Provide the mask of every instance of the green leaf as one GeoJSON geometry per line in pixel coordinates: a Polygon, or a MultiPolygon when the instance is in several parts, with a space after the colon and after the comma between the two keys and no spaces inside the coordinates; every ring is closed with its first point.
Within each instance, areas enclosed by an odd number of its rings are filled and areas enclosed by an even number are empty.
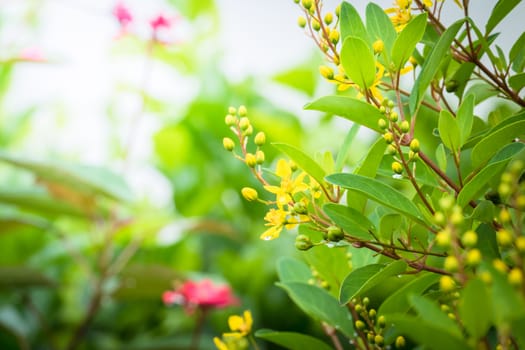
{"type": "Polygon", "coordinates": [[[402,313],[407,312],[410,308],[408,297],[410,295],[419,295],[426,291],[430,287],[439,281],[439,275],[431,273],[424,273],[414,280],[405,285],[389,296],[381,305],[378,310],[378,315],[382,315],[396,313],[402,313]]]}
{"type": "Polygon", "coordinates": [[[475,99],[475,104],[477,105],[489,98],[497,95],[498,91],[488,84],[484,83],[477,83],[479,84],[474,84],[470,86],[466,93],[466,95],[470,95],[470,94],[474,95],[475,99]]]}
{"type": "Polygon", "coordinates": [[[349,36],[344,41],[341,50],[341,63],[347,76],[363,90],[365,90],[372,86],[375,80],[376,72],[376,68],[374,55],[370,45],[366,43],[363,39],[351,36],[349,36]]]}
{"type": "Polygon", "coordinates": [[[460,147],[460,131],[459,126],[457,120],[449,111],[445,110],[441,110],[439,117],[438,125],[439,133],[441,139],[444,145],[454,153],[457,153],[460,147]]]}
{"type": "Polygon", "coordinates": [[[493,222],[495,216],[496,210],[494,203],[488,200],[482,200],[478,202],[476,207],[473,211],[470,217],[472,219],[489,224],[493,222]]]}
{"type": "Polygon", "coordinates": [[[309,265],[318,273],[319,277],[325,281],[330,287],[330,291],[335,297],[337,296],[342,282],[350,271],[350,267],[348,263],[347,251],[347,247],[329,247],[325,245],[321,245],[307,251],[304,255],[309,265]]]}
{"type": "Polygon", "coordinates": [[[341,2],[340,19],[340,23],[341,41],[344,42],[347,37],[351,36],[355,37],[360,38],[366,42],[369,42],[368,34],[359,14],[355,7],[346,1],[341,2]]]}
{"type": "Polygon", "coordinates": [[[277,271],[279,278],[281,282],[300,282],[307,283],[310,278],[312,278],[312,274],[309,267],[303,262],[297,259],[289,257],[283,257],[278,260],[277,266],[277,271]]]}
{"type": "Polygon", "coordinates": [[[63,215],[76,216],[84,216],[85,214],[82,210],[74,206],[67,202],[62,201],[52,197],[42,189],[20,189],[12,188],[10,189],[0,189],[0,203],[4,203],[17,206],[18,208],[44,215],[57,216],[63,215]]]}
{"type": "Polygon", "coordinates": [[[383,116],[378,109],[368,103],[354,98],[343,96],[326,96],[320,98],[317,100],[306,105],[304,108],[308,110],[316,110],[329,113],[340,116],[371,129],[380,132],[382,131],[378,126],[378,122],[383,116]]]}
{"type": "Polygon", "coordinates": [[[390,61],[390,54],[397,35],[391,20],[382,8],[376,4],[371,2],[366,6],[366,26],[372,42],[374,42],[379,39],[383,41],[384,45],[384,52],[387,56],[387,61],[390,61]]]}
{"type": "Polygon", "coordinates": [[[460,134],[460,142],[459,147],[462,147],[471,134],[474,118],[474,106],[475,104],[474,95],[468,95],[462,102],[457,111],[456,119],[460,134]]]}
{"type": "Polygon", "coordinates": [[[51,287],[55,286],[55,282],[38,270],[23,266],[14,266],[12,267],[0,267],[0,289],[11,288],[18,288],[47,287],[51,287]]]}
{"type": "Polygon", "coordinates": [[[281,332],[275,331],[268,329],[260,329],[255,332],[255,336],[257,337],[281,346],[287,349],[294,350],[331,350],[332,348],[322,341],[318,339],[311,336],[305,335],[300,333],[288,332],[281,332]]]}
{"type": "Polygon", "coordinates": [[[342,205],[332,203],[328,203],[323,206],[323,211],[333,222],[347,233],[358,238],[368,240],[373,238],[369,231],[375,231],[375,228],[368,218],[356,210],[352,208],[342,205]]]}
{"type": "Polygon", "coordinates": [[[489,18],[486,25],[486,33],[487,35],[511,12],[513,8],[521,2],[521,0],[499,0],[496,5],[495,5],[489,18]]]}
{"type": "Polygon", "coordinates": [[[525,32],[520,35],[520,36],[514,44],[511,49],[509,55],[509,60],[512,67],[513,71],[519,73],[523,72],[525,64],[525,32]]]}
{"type": "Polygon", "coordinates": [[[445,331],[441,328],[429,322],[427,316],[416,317],[407,315],[399,315],[395,314],[386,316],[388,324],[392,324],[394,326],[396,334],[401,334],[410,339],[414,342],[421,345],[426,349],[439,350],[447,349],[448,350],[460,350],[471,349],[462,337],[458,337],[454,334],[445,331]]]}
{"type": "Polygon", "coordinates": [[[314,95],[319,75],[311,69],[311,63],[309,64],[296,67],[278,74],[273,77],[273,80],[281,84],[285,85],[302,92],[306,93],[310,97],[314,95]]]}
{"type": "Polygon", "coordinates": [[[525,145],[520,143],[514,143],[506,146],[497,153],[486,166],[467,183],[464,186],[458,195],[457,200],[458,205],[465,207],[471,200],[475,200],[482,192],[486,191],[486,184],[490,181],[505,168],[507,164],[513,157],[524,149],[525,145]]]}
{"type": "Polygon", "coordinates": [[[417,44],[420,41],[424,34],[427,22],[427,14],[423,13],[412,19],[398,35],[392,47],[392,61],[396,71],[400,71],[411,56],[417,44]]]}
{"type": "Polygon", "coordinates": [[[423,217],[418,208],[406,197],[402,193],[390,186],[382,182],[375,179],[354,174],[338,173],[340,174],[333,174],[326,177],[326,180],[331,183],[347,189],[354,190],[363,194],[369,198],[386,206],[394,210],[405,214],[415,220],[424,223],[423,217]]]}
{"type": "Polygon", "coordinates": [[[461,298],[459,301],[458,312],[463,325],[471,336],[472,337],[477,340],[484,336],[487,332],[491,325],[492,319],[492,311],[491,298],[485,283],[478,279],[473,279],[468,281],[468,282],[462,293],[461,298]]]}
{"type": "Polygon", "coordinates": [[[283,143],[272,143],[272,145],[282,152],[287,154],[300,168],[311,176],[320,184],[324,183],[325,172],[322,167],[318,164],[311,158],[299,149],[293,146],[283,143]]]}
{"type": "Polygon", "coordinates": [[[444,145],[441,142],[436,149],[436,157],[438,164],[438,165],[441,170],[446,171],[447,165],[447,158],[444,145]]]}
{"type": "Polygon", "coordinates": [[[441,36],[439,40],[432,50],[429,56],[425,61],[421,69],[421,71],[413,86],[410,97],[410,110],[413,114],[423,99],[424,94],[436,74],[441,66],[441,62],[450,50],[450,47],[457,33],[463,24],[464,20],[463,19],[456,22],[449,27],[445,31],[441,36]]]}
{"type": "Polygon", "coordinates": [[[132,196],[130,189],[121,177],[104,168],[47,160],[46,161],[29,159],[4,152],[0,152],[0,160],[32,172],[37,176],[42,179],[63,185],[76,191],[91,195],[102,195],[116,200],[127,201],[131,200],[132,196]]]}
{"type": "Polygon", "coordinates": [[[512,140],[525,134],[525,120],[522,119],[502,127],[496,128],[478,142],[473,148],[471,157],[472,161],[472,167],[477,168],[493,156],[493,155],[505,145],[513,141],[512,140]]]}
{"type": "Polygon", "coordinates": [[[342,171],[347,157],[353,142],[355,139],[359,130],[360,126],[359,124],[355,123],[348,132],[338,153],[335,165],[335,171],[338,172],[342,171]]]}
{"type": "Polygon", "coordinates": [[[517,74],[510,77],[509,80],[509,84],[514,90],[519,91],[525,86],[525,72],[523,72],[518,74],[517,74]]]}
{"type": "Polygon", "coordinates": [[[411,305],[421,317],[424,317],[427,322],[432,325],[438,328],[441,328],[448,333],[458,337],[462,336],[461,332],[457,324],[444,313],[438,306],[436,301],[427,298],[423,296],[413,295],[409,297],[409,301],[411,305]]]}
{"type": "Polygon", "coordinates": [[[396,213],[391,213],[389,214],[385,214],[380,217],[379,231],[379,235],[382,241],[388,242],[392,241],[392,236],[393,238],[394,233],[402,227],[403,220],[401,215],[396,213]]]}
{"type": "Polygon", "coordinates": [[[408,266],[406,262],[402,260],[396,260],[385,266],[383,265],[379,265],[379,270],[377,270],[377,264],[369,265],[353,271],[346,277],[341,286],[339,300],[341,304],[345,304],[352,300],[354,297],[367,295],[365,293],[383,281],[390,277],[399,275],[405,272],[408,266]]]}
{"type": "Polygon", "coordinates": [[[351,318],[349,313],[346,308],[341,306],[333,296],[323,289],[319,287],[307,284],[296,282],[290,282],[286,283],[277,283],[277,285],[284,289],[289,295],[292,300],[307,314],[314,319],[325,322],[334,327],[348,337],[352,337],[354,332],[351,318]]]}

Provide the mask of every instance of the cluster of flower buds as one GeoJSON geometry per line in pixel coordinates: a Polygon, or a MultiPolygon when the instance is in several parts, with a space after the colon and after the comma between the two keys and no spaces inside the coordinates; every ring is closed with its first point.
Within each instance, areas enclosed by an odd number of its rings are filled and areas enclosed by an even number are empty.
{"type": "Polygon", "coordinates": [[[393,101],[385,98],[379,108],[380,112],[386,117],[379,119],[378,124],[383,133],[383,137],[387,144],[387,153],[393,156],[394,159],[391,165],[391,169],[397,176],[401,176],[404,170],[403,162],[414,162],[419,158],[420,145],[419,140],[415,138],[410,138],[411,126],[409,120],[400,120],[399,115],[394,109],[395,105],[393,101]],[[406,160],[401,146],[409,146],[408,158],[406,160]]]}

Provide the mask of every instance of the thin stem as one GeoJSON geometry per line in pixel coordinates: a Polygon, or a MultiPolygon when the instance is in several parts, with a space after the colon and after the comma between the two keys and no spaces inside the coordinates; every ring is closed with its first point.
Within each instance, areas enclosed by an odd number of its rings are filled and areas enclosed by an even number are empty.
{"type": "Polygon", "coordinates": [[[322,325],[323,329],[325,333],[331,340],[336,350],[344,350],[344,349],[338,337],[337,336],[336,329],[333,327],[323,322],[322,325]]]}
{"type": "Polygon", "coordinates": [[[427,165],[442,179],[458,194],[460,192],[461,188],[456,184],[427,156],[424,152],[420,151],[418,153],[421,160],[427,165]]]}
{"type": "Polygon", "coordinates": [[[404,247],[400,247],[393,244],[390,244],[378,241],[369,241],[357,239],[349,235],[348,237],[350,242],[354,242],[356,241],[368,243],[376,245],[378,245],[384,248],[388,248],[394,250],[399,250],[412,253],[424,255],[430,255],[440,257],[444,257],[447,255],[444,253],[436,253],[424,250],[425,251],[417,250],[412,248],[404,247]]]}
{"type": "Polygon", "coordinates": [[[203,308],[198,308],[197,311],[198,316],[197,318],[195,327],[192,334],[192,340],[190,348],[192,350],[198,350],[202,331],[204,323],[207,313],[207,309],[203,308]]]}
{"type": "Polygon", "coordinates": [[[22,300],[29,310],[34,316],[39,324],[44,334],[47,339],[48,345],[51,350],[57,349],[56,345],[53,340],[49,325],[46,320],[44,316],[40,311],[33,301],[28,292],[24,292],[22,295],[22,300]]]}

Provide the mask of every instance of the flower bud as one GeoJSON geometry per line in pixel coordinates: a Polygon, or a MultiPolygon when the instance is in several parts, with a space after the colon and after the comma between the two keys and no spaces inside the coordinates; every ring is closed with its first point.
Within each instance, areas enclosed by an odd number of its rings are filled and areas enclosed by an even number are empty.
{"type": "Polygon", "coordinates": [[[401,174],[403,172],[403,168],[402,164],[396,161],[393,161],[391,167],[393,172],[395,172],[397,174],[401,174]]]}
{"type": "Polygon", "coordinates": [[[518,251],[518,252],[523,253],[525,252],[525,236],[518,236],[520,237],[516,238],[515,244],[518,251]]]}
{"type": "Polygon", "coordinates": [[[254,142],[257,146],[262,146],[264,145],[266,141],[266,137],[264,132],[260,131],[262,132],[258,132],[255,137],[254,142]]]}
{"type": "Polygon", "coordinates": [[[450,222],[455,225],[460,225],[463,223],[464,219],[463,213],[461,207],[457,205],[454,205],[452,209],[452,212],[449,219],[450,219],[450,222]]]}
{"type": "Polygon", "coordinates": [[[254,168],[257,164],[257,160],[255,155],[251,153],[247,153],[245,157],[245,162],[249,167],[254,168]]]}
{"type": "Polygon", "coordinates": [[[333,69],[327,66],[323,65],[319,67],[319,70],[322,76],[327,79],[329,80],[333,80],[334,76],[334,74],[333,69]]]}
{"type": "Polygon", "coordinates": [[[396,147],[391,144],[390,143],[387,147],[387,154],[392,155],[393,155],[397,154],[397,150],[396,147]]]}
{"type": "Polygon", "coordinates": [[[468,252],[466,258],[466,263],[470,266],[477,266],[481,263],[482,259],[482,255],[479,249],[473,249],[469,251],[468,252]]]}
{"type": "Polygon", "coordinates": [[[395,346],[397,349],[401,349],[405,347],[406,343],[405,338],[402,336],[398,336],[395,341],[395,346]]]}
{"type": "Polygon", "coordinates": [[[439,283],[441,291],[446,292],[450,292],[455,289],[455,283],[454,279],[451,276],[445,275],[440,278],[439,283]]]}
{"type": "Polygon", "coordinates": [[[370,299],[368,297],[364,297],[366,298],[363,298],[363,304],[364,306],[368,306],[370,302],[370,299]]]}
{"type": "Polygon", "coordinates": [[[419,139],[414,138],[410,143],[410,149],[414,152],[419,152],[420,148],[420,144],[418,140],[419,139]]]}
{"type": "Polygon", "coordinates": [[[410,131],[410,124],[407,120],[403,120],[400,124],[400,129],[402,133],[406,133],[410,131]]]}
{"type": "Polygon", "coordinates": [[[448,229],[444,229],[444,230],[438,232],[436,236],[436,241],[437,245],[443,248],[447,248],[450,247],[451,241],[451,235],[449,230],[448,229]]]}
{"type": "Polygon", "coordinates": [[[313,19],[312,19],[311,23],[312,27],[313,30],[318,31],[320,30],[320,24],[317,20],[313,19]]]}
{"type": "Polygon", "coordinates": [[[365,329],[366,325],[363,321],[359,320],[358,320],[356,321],[355,322],[355,327],[357,330],[361,330],[365,329]]]}
{"type": "Polygon", "coordinates": [[[455,272],[457,271],[459,267],[459,263],[456,257],[454,256],[448,256],[445,258],[444,265],[444,269],[449,272],[455,272]]]}
{"type": "Polygon", "coordinates": [[[411,149],[408,154],[408,157],[409,161],[414,161],[419,158],[419,154],[414,152],[411,149]]]}
{"type": "Polygon", "coordinates": [[[230,127],[235,126],[238,120],[237,119],[234,115],[228,114],[225,117],[225,124],[230,127]]]}
{"type": "Polygon", "coordinates": [[[478,237],[476,232],[472,230],[468,230],[470,231],[465,232],[462,237],[461,240],[462,244],[466,247],[470,247],[468,248],[474,247],[477,243],[478,237]]]}
{"type": "Polygon", "coordinates": [[[395,105],[393,101],[388,99],[386,102],[386,104],[389,108],[393,108],[395,105]]]}
{"type": "Polygon", "coordinates": [[[384,48],[384,42],[380,39],[378,40],[377,40],[373,43],[373,47],[374,53],[376,53],[377,54],[382,52],[384,48]]]}
{"type": "Polygon", "coordinates": [[[506,182],[502,182],[498,187],[498,192],[501,197],[506,197],[510,195],[512,191],[512,190],[511,186],[507,183],[506,182]]]}
{"type": "Polygon", "coordinates": [[[245,187],[241,189],[241,193],[244,198],[248,201],[254,201],[258,199],[258,194],[256,190],[252,188],[249,187],[245,187]]]}
{"type": "Polygon", "coordinates": [[[299,27],[303,28],[305,27],[307,23],[306,19],[302,16],[299,16],[297,20],[297,23],[299,27]]]}
{"type": "Polygon", "coordinates": [[[380,346],[383,345],[384,341],[384,340],[383,336],[382,336],[378,334],[379,335],[376,335],[374,339],[375,343],[376,344],[380,346]]]}
{"type": "Polygon", "coordinates": [[[391,144],[394,140],[394,137],[392,133],[390,132],[385,132],[387,133],[383,134],[383,138],[384,138],[387,144],[391,144]]]}
{"type": "Polygon", "coordinates": [[[516,201],[516,206],[518,210],[525,211],[525,195],[521,194],[517,196],[516,201]]]}
{"type": "Polygon", "coordinates": [[[311,240],[308,236],[304,235],[299,235],[296,237],[295,244],[296,249],[301,250],[303,251],[308,250],[313,247],[313,244],[311,240]]]}
{"type": "Polygon", "coordinates": [[[251,125],[250,124],[246,130],[244,130],[243,135],[246,136],[251,136],[253,133],[253,126],[251,125]]]}
{"type": "Polygon", "coordinates": [[[380,105],[379,110],[381,114],[385,114],[386,113],[386,109],[385,106],[381,106],[380,105]]]}
{"type": "Polygon", "coordinates": [[[454,199],[451,195],[446,195],[439,199],[439,205],[443,210],[447,211],[451,209],[454,204],[455,200],[454,199]]]}
{"type": "Polygon", "coordinates": [[[507,247],[511,245],[512,243],[513,238],[511,233],[507,230],[503,228],[503,229],[498,230],[496,236],[498,244],[502,247],[507,247]]]}
{"type": "Polygon", "coordinates": [[[418,64],[416,59],[412,56],[410,56],[409,61],[414,67],[418,65],[416,64],[418,64]]]}
{"type": "Polygon", "coordinates": [[[295,162],[291,161],[289,161],[289,165],[293,173],[294,172],[298,169],[298,168],[297,164],[295,162]]]}
{"type": "Polygon", "coordinates": [[[296,214],[303,215],[305,215],[309,212],[305,203],[301,201],[298,202],[294,203],[293,210],[296,214]]]}
{"type": "Polygon", "coordinates": [[[236,108],[235,108],[231,106],[228,109],[228,113],[232,115],[236,115],[237,111],[236,108]]]}
{"type": "Polygon", "coordinates": [[[249,119],[246,117],[242,117],[239,122],[239,127],[244,131],[248,129],[251,124],[250,123],[249,119]]]}
{"type": "Polygon", "coordinates": [[[512,268],[508,275],[508,280],[510,284],[518,287],[522,285],[523,281],[523,275],[522,271],[518,268],[512,268]]]}
{"type": "Polygon", "coordinates": [[[332,29],[334,30],[331,30],[329,35],[329,39],[334,45],[338,43],[340,38],[340,33],[336,29],[332,29]]]}
{"type": "Polygon", "coordinates": [[[445,83],[445,88],[447,92],[455,92],[459,86],[458,81],[454,79],[450,80],[445,83]]]}
{"type": "Polygon", "coordinates": [[[324,17],[324,21],[326,25],[330,25],[333,21],[333,14],[331,12],[327,12],[324,17]]]}
{"type": "Polygon", "coordinates": [[[379,315],[377,322],[379,327],[382,328],[386,327],[386,320],[385,316],[381,315],[380,317],[379,315]]]}
{"type": "Polygon", "coordinates": [[[336,7],[335,12],[336,16],[338,17],[340,16],[340,12],[341,6],[340,4],[336,7]]]}
{"type": "Polygon", "coordinates": [[[509,211],[505,208],[504,208],[500,211],[499,215],[499,219],[501,223],[508,223],[511,219],[511,217],[509,211]]]}
{"type": "Polygon", "coordinates": [[[234,142],[231,138],[226,137],[224,138],[223,139],[223,147],[228,151],[233,151],[234,147],[235,147],[235,143],[234,142]]]}
{"type": "Polygon", "coordinates": [[[376,313],[377,313],[375,309],[370,309],[368,313],[369,318],[374,319],[376,315],[376,313]]]}
{"type": "Polygon", "coordinates": [[[436,211],[434,214],[434,222],[439,225],[444,225],[446,222],[446,218],[442,211],[436,211]]]}
{"type": "MultiPolygon", "coordinates": [[[[389,118],[392,122],[397,122],[399,117],[398,113],[394,111],[391,111],[389,118]]],[[[392,102],[391,100],[390,102],[392,102]]]]}
{"type": "Polygon", "coordinates": [[[261,164],[264,163],[265,159],[265,155],[263,151],[259,150],[257,150],[255,154],[256,158],[256,159],[257,164],[261,164]]]}
{"type": "Polygon", "coordinates": [[[327,237],[329,241],[331,241],[336,242],[341,240],[344,238],[344,234],[341,228],[340,228],[336,226],[329,226],[327,230],[327,237]]]}
{"type": "Polygon", "coordinates": [[[313,5],[312,0],[301,0],[301,2],[302,6],[306,9],[310,9],[312,6],[313,5]]]}
{"type": "Polygon", "coordinates": [[[494,259],[492,263],[494,267],[495,268],[499,271],[503,273],[506,273],[508,269],[507,265],[500,259],[494,259]]]}
{"type": "Polygon", "coordinates": [[[241,105],[238,109],[238,115],[241,117],[246,117],[247,113],[247,108],[243,105],[241,105]]]}
{"type": "Polygon", "coordinates": [[[388,124],[386,120],[382,118],[378,120],[378,127],[383,130],[385,130],[388,126],[388,124]]]}
{"type": "Polygon", "coordinates": [[[375,338],[374,333],[370,332],[368,333],[367,334],[367,339],[370,344],[374,344],[375,342],[375,338]]]}

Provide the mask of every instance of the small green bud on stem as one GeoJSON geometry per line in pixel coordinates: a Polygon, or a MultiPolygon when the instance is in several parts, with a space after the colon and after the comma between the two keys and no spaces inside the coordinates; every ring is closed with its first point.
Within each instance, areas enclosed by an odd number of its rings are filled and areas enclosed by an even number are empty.
{"type": "Polygon", "coordinates": [[[258,194],[256,190],[252,188],[249,187],[245,187],[241,189],[241,193],[244,198],[248,201],[254,201],[258,199],[258,194]]]}
{"type": "Polygon", "coordinates": [[[223,139],[223,147],[228,151],[233,151],[234,147],[235,147],[235,143],[234,142],[231,138],[226,137],[224,138],[223,139]]]}
{"type": "Polygon", "coordinates": [[[262,132],[258,132],[255,137],[254,142],[257,146],[263,146],[266,142],[266,138],[265,133],[261,131],[262,132]]]}
{"type": "Polygon", "coordinates": [[[295,244],[296,249],[301,250],[303,251],[308,250],[313,247],[313,244],[311,240],[308,236],[304,235],[299,235],[296,237],[295,244]]]}
{"type": "Polygon", "coordinates": [[[250,168],[254,168],[257,164],[257,160],[255,155],[251,153],[247,153],[245,157],[245,162],[250,168]]]}

